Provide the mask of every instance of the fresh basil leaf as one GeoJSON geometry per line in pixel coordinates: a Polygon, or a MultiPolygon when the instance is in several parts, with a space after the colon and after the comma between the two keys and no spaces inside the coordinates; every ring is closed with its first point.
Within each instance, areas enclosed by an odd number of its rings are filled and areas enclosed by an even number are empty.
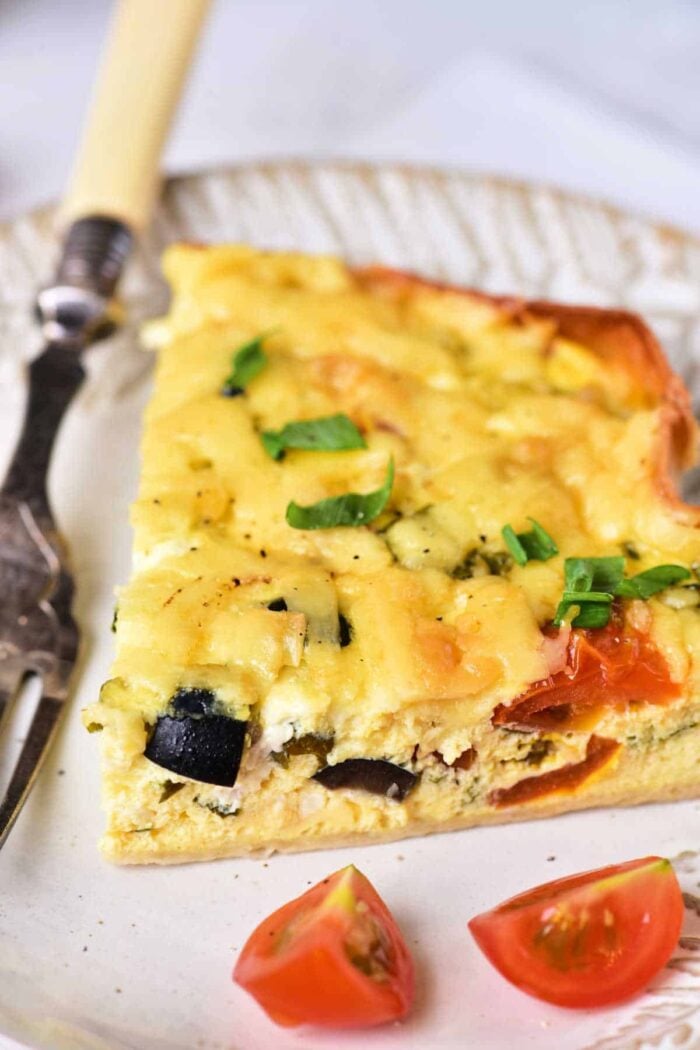
{"type": "Polygon", "coordinates": [[[614,594],[623,577],[624,569],[624,559],[621,555],[611,557],[567,558],[564,564],[564,572],[565,578],[564,591],[586,592],[597,591],[614,594]]]}
{"type": "Polygon", "coordinates": [[[354,423],[344,413],[336,415],[288,423],[278,431],[264,431],[261,435],[262,442],[269,455],[276,460],[280,458],[285,449],[294,449],[324,451],[334,451],[366,448],[366,442],[354,423]]]}
{"type": "Polygon", "coordinates": [[[521,541],[521,537],[517,535],[511,525],[507,524],[501,530],[502,537],[510,553],[517,564],[521,566],[526,566],[528,559],[528,555],[521,541]]]}
{"type": "Polygon", "coordinates": [[[528,518],[533,527],[530,531],[516,534],[512,526],[508,524],[502,528],[501,533],[507,547],[517,564],[523,566],[530,560],[537,560],[544,561],[558,554],[558,548],[552,538],[540,524],[534,518],[528,518]]]}
{"type": "Polygon", "coordinates": [[[268,359],[262,348],[263,344],[269,333],[263,333],[239,347],[232,356],[231,373],[224,381],[221,391],[222,395],[230,397],[237,396],[243,393],[249,382],[261,372],[267,363],[268,359]]]}
{"type": "Polygon", "coordinates": [[[282,431],[275,432],[273,431],[263,431],[260,435],[261,441],[267,453],[272,459],[277,460],[282,458],[285,448],[285,444],[283,438],[281,437],[282,431]]]}
{"type": "Polygon", "coordinates": [[[679,565],[668,564],[653,567],[630,578],[621,580],[615,592],[619,597],[634,598],[645,600],[665,589],[689,578],[691,574],[689,570],[679,565]]]}
{"type": "Polygon", "coordinates": [[[324,529],[342,526],[357,526],[366,524],[376,518],[383,511],[389,500],[394,480],[394,463],[392,458],[388,465],[386,479],[381,488],[367,494],[347,493],[340,496],[330,497],[308,506],[301,506],[292,501],[287,507],[286,521],[292,528],[308,530],[324,529]]]}

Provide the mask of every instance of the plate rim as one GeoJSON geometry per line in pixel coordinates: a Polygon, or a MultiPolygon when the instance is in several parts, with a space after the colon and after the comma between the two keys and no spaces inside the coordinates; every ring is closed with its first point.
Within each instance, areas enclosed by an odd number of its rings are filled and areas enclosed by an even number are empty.
{"type": "MultiPolygon", "coordinates": [[[[438,181],[456,178],[495,187],[500,191],[514,190],[523,194],[540,192],[569,205],[580,205],[601,210],[616,218],[630,219],[644,224],[662,238],[691,244],[700,250],[700,234],[671,222],[661,220],[640,209],[626,207],[602,195],[567,188],[549,180],[509,175],[495,171],[419,162],[381,161],[334,156],[326,158],[279,154],[231,163],[223,162],[201,167],[188,167],[163,173],[153,212],[155,217],[165,196],[172,188],[184,183],[247,172],[267,174],[283,169],[306,173],[323,170],[365,177],[389,170],[407,178],[428,178],[438,181]]],[[[41,202],[0,222],[0,238],[18,223],[31,218],[52,216],[60,223],[61,198],[41,202]]],[[[153,217],[142,232],[147,233],[153,227],[153,217]]]]}

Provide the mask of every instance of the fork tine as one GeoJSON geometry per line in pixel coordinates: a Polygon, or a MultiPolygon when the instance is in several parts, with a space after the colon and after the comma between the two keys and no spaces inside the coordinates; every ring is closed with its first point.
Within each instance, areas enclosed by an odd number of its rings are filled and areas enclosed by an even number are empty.
{"type": "Polygon", "coordinates": [[[23,684],[24,679],[24,675],[17,675],[14,682],[8,675],[0,676],[0,733],[2,732],[5,721],[9,715],[13,704],[20,692],[23,684]]]}
{"type": "Polygon", "coordinates": [[[63,701],[43,693],[35,712],[26,738],[0,806],[0,849],[4,843],[35,781],[57,728],[64,705],[63,701]]]}
{"type": "Polygon", "coordinates": [[[17,691],[16,689],[10,690],[4,689],[0,687],[0,730],[2,729],[3,723],[6,716],[9,712],[11,703],[17,691]]]}

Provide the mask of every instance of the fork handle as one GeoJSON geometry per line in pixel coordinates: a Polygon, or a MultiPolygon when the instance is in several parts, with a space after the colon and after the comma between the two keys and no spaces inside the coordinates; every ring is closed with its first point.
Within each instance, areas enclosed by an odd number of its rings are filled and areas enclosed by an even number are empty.
{"type": "Polygon", "coordinates": [[[102,215],[118,219],[136,232],[144,227],[149,217],[158,179],[159,158],[210,0],[117,0],[93,99],[72,178],[63,207],[64,217],[71,221],[88,215],[102,215]]]}
{"type": "Polygon", "coordinates": [[[46,482],[51,452],[57,430],[70,401],[82,383],[85,373],[78,354],[67,346],[49,345],[29,366],[29,390],[22,431],[0,493],[26,503],[38,521],[52,524],[53,520],[47,499],[46,482]]]}

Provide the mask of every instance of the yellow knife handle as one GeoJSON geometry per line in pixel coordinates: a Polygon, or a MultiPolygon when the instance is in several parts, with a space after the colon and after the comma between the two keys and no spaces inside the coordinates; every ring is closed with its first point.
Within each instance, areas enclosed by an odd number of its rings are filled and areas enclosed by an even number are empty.
{"type": "Polygon", "coordinates": [[[76,164],[62,210],[63,219],[70,222],[86,216],[101,215],[120,220],[136,232],[147,224],[158,185],[159,163],[163,146],[210,0],[118,0],[76,164]]]}

